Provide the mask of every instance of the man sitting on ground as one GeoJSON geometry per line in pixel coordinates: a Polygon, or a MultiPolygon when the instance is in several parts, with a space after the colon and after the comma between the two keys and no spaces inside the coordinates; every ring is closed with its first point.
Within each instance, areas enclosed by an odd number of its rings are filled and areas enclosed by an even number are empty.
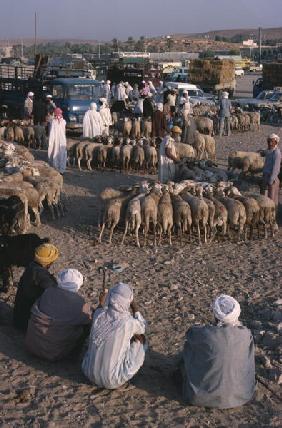
{"type": "Polygon", "coordinates": [[[120,283],[111,288],[109,292],[100,295],[99,305],[94,314],[88,349],[84,357],[82,365],[82,370],[87,378],[98,386],[110,389],[116,389],[132,378],[138,371],[143,364],[145,356],[145,321],[141,315],[137,310],[136,305],[133,300],[133,292],[129,285],[120,283]],[[132,309],[132,316],[129,309],[132,309]]]}
{"type": "Polygon", "coordinates": [[[89,333],[89,327],[92,317],[92,311],[90,305],[85,302],[84,298],[77,293],[83,283],[83,276],[77,269],[66,269],[58,273],[57,277],[58,287],[51,287],[46,290],[34,305],[32,309],[25,341],[28,350],[36,356],[52,361],[61,359],[68,355],[73,349],[82,344],[85,338],[89,333]]]}
{"type": "Polygon", "coordinates": [[[240,406],[248,402],[253,397],[255,389],[255,361],[254,356],[255,352],[253,338],[250,331],[239,322],[240,306],[235,299],[227,295],[220,295],[215,301],[212,308],[218,325],[194,326],[187,331],[183,354],[183,389],[184,399],[191,405],[224,409],[240,406]]]}
{"type": "Polygon", "coordinates": [[[27,329],[31,309],[36,300],[37,300],[48,287],[57,287],[57,282],[55,278],[48,270],[57,259],[59,255],[59,251],[53,244],[46,243],[39,246],[35,251],[34,261],[27,266],[19,282],[15,300],[13,315],[13,319],[15,327],[24,331],[27,329]]]}

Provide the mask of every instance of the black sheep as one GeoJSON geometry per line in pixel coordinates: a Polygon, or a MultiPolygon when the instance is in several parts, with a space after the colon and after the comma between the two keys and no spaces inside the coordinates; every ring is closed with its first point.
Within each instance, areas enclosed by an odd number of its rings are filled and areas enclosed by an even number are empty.
{"type": "Polygon", "coordinates": [[[0,235],[0,276],[2,277],[3,285],[1,291],[7,292],[9,286],[13,285],[13,278],[12,267],[14,266],[25,267],[33,261],[36,248],[44,243],[49,242],[49,238],[41,238],[36,234],[22,234],[13,236],[5,235],[0,235]]]}

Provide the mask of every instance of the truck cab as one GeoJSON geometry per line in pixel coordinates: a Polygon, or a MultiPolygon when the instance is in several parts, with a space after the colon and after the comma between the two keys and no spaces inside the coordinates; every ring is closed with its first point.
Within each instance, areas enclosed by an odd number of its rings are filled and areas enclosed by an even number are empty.
{"type": "Polygon", "coordinates": [[[81,128],[85,112],[89,109],[90,103],[97,102],[101,96],[102,85],[100,81],[82,78],[61,78],[45,82],[46,89],[53,96],[53,100],[56,105],[62,109],[64,117],[67,123],[67,128],[75,130],[81,128]]]}

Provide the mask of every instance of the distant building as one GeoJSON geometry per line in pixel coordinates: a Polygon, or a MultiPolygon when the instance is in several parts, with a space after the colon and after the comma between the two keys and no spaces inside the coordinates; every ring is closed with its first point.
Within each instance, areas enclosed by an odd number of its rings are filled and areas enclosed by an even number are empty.
{"type": "Polygon", "coordinates": [[[13,46],[0,46],[0,57],[5,58],[9,58],[13,56],[13,46]]]}

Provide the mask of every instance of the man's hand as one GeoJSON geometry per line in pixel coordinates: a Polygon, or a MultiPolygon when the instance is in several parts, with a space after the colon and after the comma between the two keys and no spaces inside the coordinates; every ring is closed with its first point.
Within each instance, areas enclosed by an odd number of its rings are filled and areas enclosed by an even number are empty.
{"type": "Polygon", "coordinates": [[[136,334],[131,338],[131,342],[135,342],[139,341],[140,343],[144,345],[146,342],[146,340],[145,335],[141,334],[136,334]]]}
{"type": "Polygon", "coordinates": [[[104,291],[100,293],[99,298],[99,306],[103,307],[105,304],[106,298],[108,294],[108,289],[105,289],[104,291]]]}
{"type": "Polygon", "coordinates": [[[138,310],[137,305],[135,301],[132,301],[130,305],[130,307],[133,313],[133,316],[138,310]]]}

